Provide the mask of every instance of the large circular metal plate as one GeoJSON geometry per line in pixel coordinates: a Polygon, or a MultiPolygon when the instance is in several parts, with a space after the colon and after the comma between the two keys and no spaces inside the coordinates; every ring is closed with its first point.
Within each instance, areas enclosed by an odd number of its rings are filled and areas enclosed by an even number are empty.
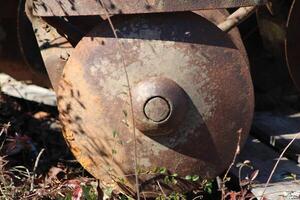
{"type": "Polygon", "coordinates": [[[287,31],[285,45],[286,53],[286,57],[291,77],[298,88],[299,90],[300,88],[300,61],[299,57],[300,45],[300,38],[299,40],[300,32],[300,2],[296,0],[294,0],[294,1],[291,7],[288,19],[287,26],[287,31]]]}
{"type": "MultiPolygon", "coordinates": [[[[225,21],[230,14],[229,13],[226,9],[216,9],[214,10],[204,10],[192,11],[195,13],[203,17],[216,25],[216,26],[225,21]]],[[[234,27],[228,32],[227,33],[230,38],[234,44],[240,51],[244,56],[244,58],[249,65],[249,62],[246,50],[243,43],[239,30],[237,27],[234,27]]]]}
{"type": "MultiPolygon", "coordinates": [[[[134,183],[135,156],[137,156],[138,171],[142,189],[148,190],[160,177],[155,169],[166,169],[167,173],[175,173],[182,177],[189,175],[197,175],[203,178],[213,177],[225,170],[231,161],[236,151],[239,135],[244,142],[249,130],[253,112],[253,90],[247,62],[244,56],[227,35],[217,28],[214,24],[194,13],[180,13],[152,14],[115,17],[112,19],[120,39],[115,39],[108,24],[101,24],[89,33],[77,46],[67,63],[58,91],[58,103],[64,135],[77,159],[91,174],[100,179],[119,181],[123,179],[132,190],[134,183]],[[124,65],[126,67],[130,83],[136,130],[134,136],[129,94],[124,65]]],[[[178,184],[163,185],[164,189],[171,188],[178,190],[184,190],[194,184],[178,178],[178,184]]]]}

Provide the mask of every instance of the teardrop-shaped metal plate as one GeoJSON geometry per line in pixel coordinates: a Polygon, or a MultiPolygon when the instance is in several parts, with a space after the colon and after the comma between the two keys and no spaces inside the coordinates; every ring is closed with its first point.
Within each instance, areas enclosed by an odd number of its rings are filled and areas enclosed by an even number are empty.
{"type": "MultiPolygon", "coordinates": [[[[103,23],[90,32],[77,46],[67,63],[58,91],[58,106],[65,136],[74,155],[85,168],[97,178],[106,180],[125,181],[129,189],[134,189],[135,157],[142,189],[148,190],[150,186],[159,174],[155,169],[167,169],[167,173],[175,173],[182,177],[189,175],[195,175],[205,178],[213,177],[225,170],[231,161],[236,151],[239,135],[243,143],[248,133],[253,113],[253,89],[247,62],[245,57],[226,34],[221,31],[212,23],[198,15],[190,12],[174,13],[120,16],[111,18],[120,39],[115,38],[108,23],[103,23]],[[136,129],[134,135],[133,128],[130,96],[128,92],[127,75],[130,83],[136,129]],[[127,76],[124,70],[126,66],[127,76]]],[[[183,190],[196,184],[178,178],[180,183],[165,188],[183,190]]]]}

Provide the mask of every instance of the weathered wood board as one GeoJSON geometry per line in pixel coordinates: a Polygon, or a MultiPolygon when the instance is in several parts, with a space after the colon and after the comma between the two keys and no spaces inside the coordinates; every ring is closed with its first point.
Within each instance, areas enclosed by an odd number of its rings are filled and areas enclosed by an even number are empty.
{"type": "Polygon", "coordinates": [[[41,103],[52,106],[56,106],[56,96],[54,91],[34,85],[29,85],[15,80],[11,77],[3,73],[0,73],[0,91],[8,95],[15,97],[22,98],[26,100],[33,101],[39,103],[41,103]]]}
{"type": "MultiPolygon", "coordinates": [[[[259,112],[255,114],[255,115],[252,127],[252,134],[256,137],[267,144],[271,145],[279,151],[283,150],[290,141],[294,138],[296,134],[300,132],[300,113],[298,114],[288,115],[276,114],[268,112],[259,112]]],[[[293,143],[288,150],[286,155],[290,158],[300,163],[300,136],[293,143]]]]}
{"type": "MultiPolygon", "coordinates": [[[[299,200],[300,198],[300,183],[298,182],[279,182],[281,183],[276,183],[270,184],[267,188],[266,192],[264,196],[268,200],[290,200],[294,199],[295,200],[299,200]]],[[[257,185],[253,190],[253,192],[258,200],[260,199],[263,193],[264,189],[263,185],[257,185]]]]}
{"type": "MultiPolygon", "coordinates": [[[[272,170],[274,166],[280,155],[280,154],[268,146],[256,139],[250,136],[243,149],[237,159],[237,163],[247,160],[251,161],[252,169],[245,167],[242,170],[241,177],[243,180],[246,176],[250,176],[254,169],[258,169],[259,173],[257,177],[254,182],[252,191],[255,196],[259,198],[261,195],[265,185],[272,170]]],[[[296,162],[283,157],[280,162],[271,180],[271,183],[266,190],[265,197],[270,200],[275,200],[279,199],[283,197],[287,199],[296,194],[300,192],[300,166],[296,162]],[[295,180],[291,179],[292,175],[296,176],[295,180]]],[[[231,171],[235,176],[239,177],[239,169],[235,166],[231,171]]]]}

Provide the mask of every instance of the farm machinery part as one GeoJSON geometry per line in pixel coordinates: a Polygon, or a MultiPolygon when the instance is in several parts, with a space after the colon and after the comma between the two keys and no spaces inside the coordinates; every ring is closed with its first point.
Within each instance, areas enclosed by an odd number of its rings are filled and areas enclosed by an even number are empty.
{"type": "MultiPolygon", "coordinates": [[[[249,70],[248,59],[237,29],[233,29],[229,34],[220,30],[215,24],[221,24],[229,15],[224,11],[192,11],[165,13],[139,13],[139,6],[135,14],[115,15],[110,18],[119,38],[115,38],[111,25],[105,18],[105,12],[99,13],[103,17],[92,30],[85,34],[72,51],[70,57],[61,71],[63,71],[60,82],[53,82],[57,92],[58,104],[64,135],[74,155],[85,168],[96,177],[108,183],[114,180],[123,189],[132,194],[136,193],[135,186],[135,174],[137,170],[141,190],[147,197],[159,192],[156,182],[166,178],[155,171],[155,168],[166,168],[168,173],[179,175],[177,185],[166,185],[162,183],[165,192],[172,190],[184,192],[198,185],[181,178],[191,174],[206,178],[212,178],[224,171],[231,161],[239,142],[243,143],[248,133],[253,113],[253,90],[249,70]],[[126,65],[126,73],[122,70],[126,65]],[[245,116],[241,121],[240,115],[245,116]],[[131,91],[129,95],[128,86],[131,91]]],[[[50,76],[58,76],[52,70],[53,66],[45,64],[50,76]]],[[[38,7],[33,12],[43,16],[38,7]]],[[[40,26],[32,19],[33,26],[40,26]]],[[[37,31],[37,38],[43,36],[37,31]]],[[[50,31],[60,31],[59,27],[50,31]]],[[[45,10],[57,10],[52,7],[45,10]]],[[[123,8],[123,13],[130,12],[123,8]]],[[[83,15],[92,13],[79,13],[83,15]]]]}
{"type": "Polygon", "coordinates": [[[0,0],[1,5],[0,8],[0,71],[8,74],[19,80],[30,81],[36,84],[46,87],[50,87],[51,85],[43,63],[42,58],[38,55],[40,54],[38,46],[36,43],[35,38],[30,22],[24,22],[22,26],[26,35],[22,34],[22,38],[18,36],[18,29],[15,27],[20,27],[17,15],[18,7],[18,0],[13,0],[8,3],[0,0]],[[23,59],[23,50],[26,50],[26,53],[32,57],[35,57],[34,61],[32,60],[23,59]],[[28,49],[24,49],[20,47],[20,41],[25,41],[30,48],[28,49]]]}
{"type": "Polygon", "coordinates": [[[287,63],[289,68],[290,74],[294,82],[300,91],[300,67],[299,54],[300,42],[298,38],[300,34],[299,25],[300,27],[300,1],[296,0],[292,3],[287,22],[287,26],[285,42],[285,52],[287,63]]]}
{"type": "MultiPolygon", "coordinates": [[[[159,178],[155,172],[145,173],[157,167],[164,167],[172,174],[176,173],[183,177],[191,173],[203,177],[213,177],[225,170],[232,158],[236,149],[239,133],[243,142],[250,127],[253,109],[253,92],[246,58],[228,37],[212,23],[195,13],[172,13],[123,16],[116,16],[112,18],[115,27],[119,33],[119,38],[115,39],[108,23],[99,24],[79,42],[64,68],[63,77],[58,87],[58,105],[64,130],[64,134],[74,154],[84,167],[95,176],[110,181],[112,176],[125,181],[130,188],[134,188],[135,156],[140,170],[139,177],[143,191],[153,191],[151,187],[159,178]],[[132,103],[133,113],[130,112],[130,102],[123,65],[127,66],[132,103]],[[240,120],[240,113],[246,118],[240,120]],[[135,126],[135,135],[131,132],[135,126]],[[134,116],[134,122],[130,119],[134,116]]],[[[176,190],[189,188],[184,181],[172,188],[176,190]]]]}
{"type": "MultiPolygon", "coordinates": [[[[57,94],[57,100],[64,136],[71,150],[82,166],[94,176],[107,183],[114,182],[123,190],[133,195],[139,190],[146,196],[154,196],[161,192],[186,191],[198,187],[199,183],[183,179],[192,175],[203,178],[212,178],[223,172],[231,162],[238,148],[246,139],[251,123],[254,107],[253,89],[249,69],[247,54],[236,26],[243,18],[256,10],[256,6],[265,4],[265,1],[243,0],[196,1],[152,0],[143,1],[135,0],[96,1],[92,0],[59,1],[45,0],[19,1],[18,28],[19,42],[25,58],[34,71],[40,70],[32,64],[40,63],[36,59],[42,59],[53,87],[57,94]],[[30,49],[33,43],[39,47],[40,54],[32,56],[30,49]],[[225,8],[242,7],[229,16],[225,8]],[[176,179],[176,184],[165,181],[170,176],[176,179]],[[25,38],[35,36],[29,43],[25,38]],[[28,30],[28,21],[33,31],[28,30]],[[135,187],[138,181],[140,187],[135,187]]],[[[291,7],[286,36],[286,52],[292,77],[298,77],[295,39],[298,32],[299,19],[296,9],[300,9],[296,0],[291,7]]]]}
{"type": "Polygon", "coordinates": [[[263,41],[264,46],[270,54],[272,56],[283,66],[287,66],[291,77],[298,89],[300,89],[300,79],[299,60],[297,56],[299,54],[298,47],[299,41],[297,36],[300,34],[298,26],[300,25],[300,13],[299,15],[300,8],[300,4],[298,0],[270,0],[266,7],[261,7],[257,9],[257,19],[259,31],[263,41]]]}

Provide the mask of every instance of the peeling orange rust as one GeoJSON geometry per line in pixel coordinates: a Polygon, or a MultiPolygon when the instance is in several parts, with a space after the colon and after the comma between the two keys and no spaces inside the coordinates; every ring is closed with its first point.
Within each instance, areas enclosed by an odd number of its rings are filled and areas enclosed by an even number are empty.
{"type": "Polygon", "coordinates": [[[57,91],[57,85],[61,77],[62,71],[68,57],[72,52],[73,48],[69,41],[58,33],[58,31],[53,27],[47,24],[47,22],[40,18],[35,17],[30,20],[35,31],[35,35],[37,39],[39,49],[40,49],[44,64],[51,82],[53,89],[57,91]],[[47,25],[48,29],[46,30],[42,27],[46,27],[47,25]],[[62,57],[67,57],[63,60],[62,57]]]}
{"type": "Polygon", "coordinates": [[[75,157],[80,157],[81,153],[80,149],[77,147],[73,145],[71,148],[71,149],[74,154],[75,155],[77,156],[75,157]]]}
{"type": "MultiPolygon", "coordinates": [[[[91,174],[100,179],[111,179],[110,174],[119,177],[124,177],[130,190],[134,191],[134,154],[135,150],[131,127],[131,116],[128,97],[125,76],[122,63],[122,55],[124,57],[132,91],[136,126],[138,168],[144,171],[150,171],[157,167],[165,167],[168,173],[176,173],[181,177],[192,174],[198,175],[202,178],[211,178],[217,176],[227,168],[235,154],[238,138],[238,130],[242,129],[241,137],[243,144],[249,131],[254,109],[253,89],[249,71],[249,63],[238,31],[234,29],[226,34],[214,25],[227,16],[226,12],[215,12],[196,13],[189,12],[168,13],[122,16],[113,16],[114,27],[119,30],[120,39],[115,39],[108,23],[99,24],[79,42],[66,64],[57,92],[60,117],[65,130],[65,137],[72,136],[74,140],[68,142],[74,149],[75,156],[91,174]],[[151,99],[159,100],[148,105],[151,99]],[[108,174],[106,167],[113,171],[108,174]],[[206,16],[210,21],[200,16],[206,16]]],[[[159,191],[154,180],[162,178],[153,173],[138,174],[144,195],[159,191]]],[[[181,183],[162,188],[167,194],[171,189],[180,192],[196,188],[198,183],[179,181],[181,183]]]]}
{"type": "Polygon", "coordinates": [[[91,159],[90,159],[82,154],[81,149],[76,145],[76,141],[74,141],[73,133],[69,131],[64,130],[63,133],[64,136],[67,141],[67,142],[70,147],[70,149],[73,154],[80,164],[85,168],[90,168],[91,162],[92,164],[91,159]],[[72,135],[72,138],[70,138],[70,135],[72,135]]]}
{"type": "MultiPolygon", "coordinates": [[[[260,5],[264,4],[268,1],[264,0],[197,0],[153,0],[149,1],[133,0],[114,0],[113,2],[110,0],[103,0],[104,5],[107,10],[109,14],[126,14],[164,12],[186,11],[193,10],[210,9],[225,8],[240,7],[260,5]]],[[[35,15],[40,16],[62,16],[95,15],[102,15],[106,14],[103,7],[99,1],[91,0],[73,0],[75,1],[65,0],[56,1],[50,0],[34,0],[33,3],[34,10],[33,11],[35,15]]]]}
{"type": "Polygon", "coordinates": [[[91,159],[88,158],[83,156],[78,156],[80,157],[77,157],[79,162],[83,167],[88,169],[89,167],[90,169],[91,162],[92,164],[91,159]]]}
{"type": "Polygon", "coordinates": [[[73,141],[74,140],[74,136],[72,132],[70,131],[64,131],[64,135],[65,139],[69,141],[73,141]]]}

